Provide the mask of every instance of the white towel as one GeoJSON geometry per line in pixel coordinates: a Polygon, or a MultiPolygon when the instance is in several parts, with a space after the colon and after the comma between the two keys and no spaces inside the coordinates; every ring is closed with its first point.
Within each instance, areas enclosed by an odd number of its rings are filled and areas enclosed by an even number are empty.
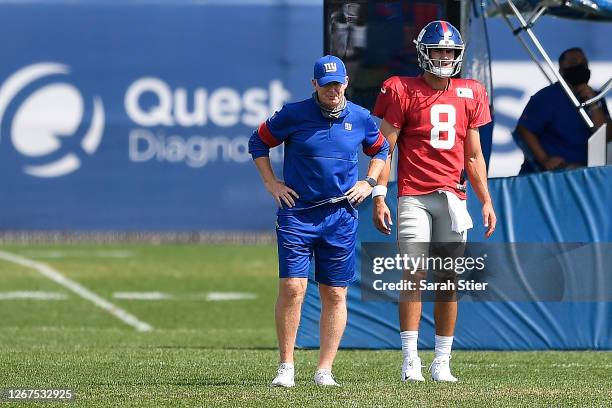
{"type": "Polygon", "coordinates": [[[454,193],[439,190],[439,193],[444,193],[447,197],[449,212],[452,224],[452,229],[454,232],[461,233],[473,227],[473,223],[470,215],[467,209],[467,204],[466,200],[461,200],[454,193]]]}

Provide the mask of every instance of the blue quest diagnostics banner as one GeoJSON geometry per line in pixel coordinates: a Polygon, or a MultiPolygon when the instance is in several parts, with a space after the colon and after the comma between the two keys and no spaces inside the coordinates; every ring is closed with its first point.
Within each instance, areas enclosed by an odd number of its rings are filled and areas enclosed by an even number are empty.
{"type": "MultiPolygon", "coordinates": [[[[95,1],[82,4],[71,2],[0,3],[0,47],[4,61],[0,67],[0,228],[48,230],[272,230],[274,223],[274,203],[262,186],[248,152],[248,138],[255,127],[286,102],[309,97],[313,61],[321,55],[322,34],[321,9],[308,3],[244,2],[105,2],[95,1]]],[[[282,149],[277,149],[270,154],[276,170],[281,176],[282,149]]]]}

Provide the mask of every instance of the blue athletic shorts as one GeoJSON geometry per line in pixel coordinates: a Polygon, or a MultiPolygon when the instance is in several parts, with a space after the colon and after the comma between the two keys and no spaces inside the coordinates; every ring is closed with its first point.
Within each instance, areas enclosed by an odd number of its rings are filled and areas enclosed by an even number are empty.
{"type": "Polygon", "coordinates": [[[315,280],[320,283],[331,286],[348,286],[355,278],[355,251],[357,227],[358,223],[356,212],[347,201],[338,203],[328,204],[306,210],[294,211],[290,213],[279,214],[277,218],[277,235],[279,266],[279,278],[308,278],[310,266],[314,253],[315,263],[315,280]]]}

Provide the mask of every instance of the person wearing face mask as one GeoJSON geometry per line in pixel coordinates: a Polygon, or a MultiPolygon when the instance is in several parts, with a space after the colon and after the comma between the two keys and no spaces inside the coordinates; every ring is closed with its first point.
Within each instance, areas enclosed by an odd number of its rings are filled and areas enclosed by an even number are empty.
{"type": "MultiPolygon", "coordinates": [[[[528,174],[532,172],[583,167],[587,165],[587,152],[588,140],[592,133],[568,97],[559,82],[542,89],[532,96],[519,119],[515,133],[526,157],[519,174],[528,174]]],[[[590,74],[587,58],[581,48],[570,48],[562,53],[559,58],[559,72],[581,103],[598,94],[588,85],[590,74]]],[[[611,121],[604,99],[586,109],[597,130],[604,123],[611,121]]]]}
{"type": "Polygon", "coordinates": [[[332,366],[347,320],[346,296],[348,287],[355,278],[355,254],[357,223],[356,207],[370,194],[387,159],[389,145],[380,132],[369,111],[346,100],[344,94],[349,81],[343,61],[328,54],[315,62],[312,83],[314,90],[312,97],[299,102],[287,104],[255,130],[249,142],[249,150],[266,188],[278,205],[276,230],[277,234],[279,271],[279,290],[275,311],[277,335],[280,354],[280,365],[271,386],[290,387],[295,386],[294,348],[311,262],[314,255],[315,275],[321,300],[320,341],[320,357],[313,381],[320,386],[338,386],[332,375],[332,366]],[[284,143],[283,181],[277,179],[270,164],[269,149],[284,143]],[[360,149],[371,158],[366,178],[358,180],[358,154],[360,149]]]}

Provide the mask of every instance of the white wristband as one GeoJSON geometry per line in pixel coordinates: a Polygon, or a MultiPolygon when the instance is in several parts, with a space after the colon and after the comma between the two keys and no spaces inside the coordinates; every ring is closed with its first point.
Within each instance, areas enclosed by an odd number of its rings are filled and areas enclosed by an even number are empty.
{"type": "Polygon", "coordinates": [[[373,189],[371,194],[372,198],[376,197],[377,196],[381,196],[386,197],[387,189],[387,187],[382,185],[376,185],[373,189]]]}

